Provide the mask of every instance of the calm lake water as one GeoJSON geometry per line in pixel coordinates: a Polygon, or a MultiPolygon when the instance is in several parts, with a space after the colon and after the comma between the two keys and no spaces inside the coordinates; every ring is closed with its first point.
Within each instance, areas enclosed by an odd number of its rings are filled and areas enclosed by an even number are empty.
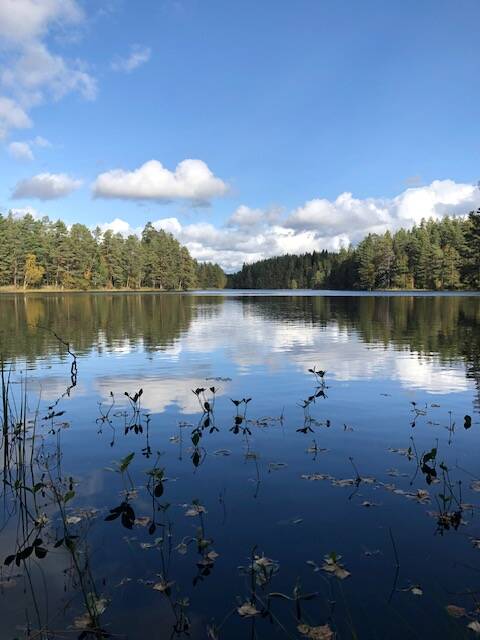
{"type": "Polygon", "coordinates": [[[359,639],[474,638],[479,604],[480,537],[479,496],[480,297],[469,295],[354,295],[308,292],[204,292],[195,294],[85,294],[0,297],[0,337],[10,427],[1,451],[3,478],[0,548],[2,567],[0,575],[0,639],[26,638],[113,637],[137,639],[186,637],[231,640],[250,638],[323,638],[359,639]]]}

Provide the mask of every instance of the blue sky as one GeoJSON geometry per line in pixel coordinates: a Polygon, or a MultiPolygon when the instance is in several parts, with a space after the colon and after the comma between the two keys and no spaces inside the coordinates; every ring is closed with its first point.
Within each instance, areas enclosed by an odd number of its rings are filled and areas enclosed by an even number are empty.
{"type": "Polygon", "coordinates": [[[227,270],[237,269],[243,262],[286,252],[338,247],[356,241],[366,233],[412,225],[423,217],[465,213],[480,203],[476,182],[480,178],[478,25],[480,21],[480,3],[476,0],[396,2],[365,0],[234,1],[193,0],[0,0],[0,210],[21,214],[26,210],[92,226],[99,224],[125,233],[138,231],[148,220],[173,232],[198,259],[218,260],[227,270]]]}

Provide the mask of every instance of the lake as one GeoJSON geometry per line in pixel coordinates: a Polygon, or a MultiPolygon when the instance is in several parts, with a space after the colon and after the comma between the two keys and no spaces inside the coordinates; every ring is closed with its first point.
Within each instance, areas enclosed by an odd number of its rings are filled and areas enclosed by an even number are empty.
{"type": "Polygon", "coordinates": [[[339,292],[230,292],[3,295],[0,299],[0,350],[3,360],[3,441],[1,455],[3,476],[0,549],[0,638],[175,638],[214,639],[275,638],[360,639],[473,638],[479,631],[480,507],[480,296],[471,295],[349,294],[339,292]]]}

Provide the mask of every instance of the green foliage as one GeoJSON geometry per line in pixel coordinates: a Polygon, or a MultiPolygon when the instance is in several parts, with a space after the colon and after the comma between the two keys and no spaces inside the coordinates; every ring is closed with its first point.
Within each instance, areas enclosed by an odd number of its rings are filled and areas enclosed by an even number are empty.
{"type": "Polygon", "coordinates": [[[0,215],[0,286],[27,287],[48,287],[66,289],[136,289],[144,287],[166,290],[184,290],[198,288],[224,288],[227,278],[219,265],[197,263],[191,256],[187,248],[182,246],[171,234],[155,229],[150,222],[144,228],[141,239],[134,235],[124,237],[109,230],[103,233],[98,227],[93,232],[83,224],[73,224],[69,230],[63,221],[37,220],[30,215],[18,218],[10,214],[6,216],[0,215]]]}
{"type": "Polygon", "coordinates": [[[298,256],[288,255],[264,260],[243,266],[240,272],[229,276],[228,285],[234,288],[309,289],[361,289],[365,290],[398,288],[403,289],[480,289],[480,209],[465,218],[445,218],[440,221],[425,220],[410,230],[400,229],[393,236],[387,231],[384,235],[370,234],[361,241],[356,248],[343,249],[336,253],[324,251],[309,253],[298,256]]]}
{"type": "Polygon", "coordinates": [[[227,277],[219,265],[211,263],[202,263],[197,265],[197,273],[198,287],[202,289],[224,289],[227,283],[227,277]]]}

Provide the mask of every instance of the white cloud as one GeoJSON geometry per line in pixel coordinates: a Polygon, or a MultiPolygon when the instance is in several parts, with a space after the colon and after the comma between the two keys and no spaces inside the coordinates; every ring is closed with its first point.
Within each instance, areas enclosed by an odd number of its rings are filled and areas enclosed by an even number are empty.
{"type": "Polygon", "coordinates": [[[31,139],[31,144],[35,145],[41,148],[47,148],[52,146],[50,142],[48,140],[41,136],[36,136],[32,141],[31,139]]]}
{"type": "Polygon", "coordinates": [[[150,60],[151,56],[151,48],[139,45],[132,45],[129,56],[125,58],[118,58],[113,61],[111,66],[114,71],[117,71],[129,73],[150,60]]]}
{"type": "Polygon", "coordinates": [[[268,210],[254,209],[244,205],[240,205],[227,221],[227,226],[234,227],[255,227],[262,223],[276,223],[280,218],[281,210],[278,208],[273,208],[268,210]]]}
{"type": "Polygon", "coordinates": [[[384,233],[387,229],[395,230],[401,227],[410,227],[420,222],[424,218],[440,218],[448,214],[454,215],[468,212],[480,203],[480,192],[475,185],[455,182],[451,180],[435,180],[429,185],[407,189],[394,198],[374,198],[356,199],[349,193],[342,193],[333,202],[326,199],[312,199],[292,212],[285,221],[285,226],[298,230],[312,230],[320,237],[345,234],[351,242],[355,242],[368,233],[384,233]]]}
{"type": "Polygon", "coordinates": [[[166,218],[156,221],[153,225],[157,230],[162,229],[165,231],[174,235],[180,235],[182,231],[182,226],[176,217],[166,218]]]}
{"type": "MultiPolygon", "coordinates": [[[[394,231],[401,227],[409,228],[424,218],[440,218],[446,215],[463,215],[480,205],[480,190],[473,185],[445,180],[433,182],[426,186],[408,189],[392,199],[371,198],[357,199],[348,193],[342,194],[332,201],[325,199],[311,200],[282,217],[279,209],[262,210],[240,205],[223,226],[218,227],[205,221],[184,225],[175,217],[156,220],[153,224],[157,229],[161,228],[171,233],[182,243],[186,245],[193,257],[201,261],[218,262],[227,271],[237,271],[243,264],[278,255],[327,250],[337,251],[357,242],[370,232],[382,233],[388,229],[394,231]]],[[[124,227],[123,233],[139,233],[139,229],[132,229],[126,222],[117,220],[115,225],[124,227]]]]}
{"type": "Polygon", "coordinates": [[[98,225],[102,232],[111,231],[115,234],[119,233],[124,236],[126,236],[137,233],[139,236],[139,230],[133,230],[127,222],[119,218],[115,218],[114,220],[109,223],[103,223],[98,225]]]}
{"type": "Polygon", "coordinates": [[[26,198],[36,198],[43,200],[57,199],[66,196],[81,186],[82,182],[65,174],[40,173],[30,178],[19,181],[15,187],[12,197],[17,199],[26,198]]]}
{"type": "Polygon", "coordinates": [[[10,212],[14,218],[22,218],[27,215],[30,215],[37,220],[42,218],[45,214],[41,213],[36,209],[32,207],[24,207],[22,208],[13,208],[9,210],[9,214],[10,212]]]}
{"type": "Polygon", "coordinates": [[[0,139],[4,138],[10,129],[23,129],[32,127],[32,122],[31,120],[25,111],[17,102],[10,98],[0,96],[0,139]]]}
{"type": "Polygon", "coordinates": [[[27,112],[31,107],[42,103],[49,99],[57,100],[71,92],[79,92],[85,99],[94,99],[96,94],[96,80],[86,71],[84,63],[78,60],[69,61],[50,50],[47,40],[51,33],[69,26],[81,24],[84,19],[83,11],[75,0],[0,0],[0,45],[3,55],[3,63],[0,72],[0,89],[4,95],[0,97],[0,136],[4,137],[10,129],[23,128],[32,124],[27,112]]]}
{"type": "Polygon", "coordinates": [[[186,200],[196,205],[207,205],[213,197],[224,195],[229,187],[220,179],[215,177],[205,162],[197,159],[186,159],[179,163],[173,172],[167,169],[158,160],[150,160],[137,169],[132,171],[116,169],[100,174],[93,185],[93,192],[95,197],[141,200],[153,200],[167,202],[173,200],[186,200]]]}
{"type": "Polygon", "coordinates": [[[34,155],[30,146],[27,142],[11,142],[8,146],[8,150],[10,154],[14,159],[19,160],[33,161],[34,155]]]}
{"type": "Polygon", "coordinates": [[[22,161],[30,161],[34,160],[34,155],[32,147],[46,148],[51,146],[50,142],[41,136],[36,136],[35,138],[25,141],[12,141],[8,146],[8,150],[10,154],[14,159],[22,161]]]}
{"type": "Polygon", "coordinates": [[[4,87],[17,94],[25,105],[32,106],[44,102],[47,97],[57,101],[70,92],[77,91],[87,100],[93,100],[96,96],[97,89],[95,80],[83,69],[81,64],[68,64],[61,56],[52,54],[42,42],[34,42],[23,45],[21,53],[0,75],[0,80],[4,87]]]}
{"type": "Polygon", "coordinates": [[[0,0],[0,38],[4,39],[11,44],[18,44],[38,38],[44,35],[52,23],[79,23],[84,15],[75,0],[0,0]]]}

